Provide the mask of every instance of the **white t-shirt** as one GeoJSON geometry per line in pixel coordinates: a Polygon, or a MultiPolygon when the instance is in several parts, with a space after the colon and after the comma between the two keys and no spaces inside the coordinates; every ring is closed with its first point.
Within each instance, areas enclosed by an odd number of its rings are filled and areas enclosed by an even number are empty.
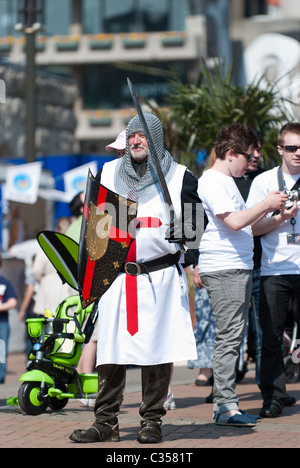
{"type": "MultiPolygon", "coordinates": [[[[262,236],[261,241],[262,249],[261,272],[262,276],[292,274],[300,274],[300,244],[288,244],[287,239],[287,234],[292,234],[293,228],[290,220],[287,220],[271,232],[262,236]]],[[[252,184],[247,201],[247,206],[251,207],[263,200],[268,193],[279,189],[278,178],[278,166],[261,174],[255,178],[252,184]]],[[[288,174],[283,173],[284,181],[286,187],[289,191],[299,178],[300,174],[292,176],[288,174]]],[[[295,233],[300,233],[300,211],[296,217],[295,233]]],[[[273,216],[270,212],[267,217],[273,216]]]]}
{"type": "Polygon", "coordinates": [[[198,192],[209,221],[200,243],[199,273],[230,269],[240,269],[253,270],[253,243],[252,228],[248,226],[238,231],[234,231],[225,225],[226,224],[215,216],[228,212],[236,212],[246,208],[245,203],[232,177],[228,176],[213,169],[209,169],[199,178],[198,192]]]}

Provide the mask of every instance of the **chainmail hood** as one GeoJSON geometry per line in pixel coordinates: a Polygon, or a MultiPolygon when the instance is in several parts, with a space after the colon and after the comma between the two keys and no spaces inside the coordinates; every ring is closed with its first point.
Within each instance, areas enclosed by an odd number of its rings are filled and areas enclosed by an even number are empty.
{"type": "MultiPolygon", "coordinates": [[[[120,187],[125,183],[130,190],[136,192],[136,198],[140,198],[142,196],[142,192],[147,188],[147,199],[154,187],[157,192],[158,179],[157,172],[153,155],[149,154],[147,162],[147,167],[145,173],[142,177],[139,176],[133,167],[128,140],[130,134],[136,132],[144,132],[142,124],[138,115],[136,115],[128,124],[126,131],[126,148],[125,155],[120,162],[120,168],[116,175],[117,179],[115,184],[120,187]],[[151,191],[149,186],[153,186],[151,191]]],[[[175,166],[176,164],[168,151],[164,147],[164,138],[162,125],[159,119],[151,113],[143,113],[144,117],[150,133],[156,153],[162,169],[163,173],[166,179],[171,167],[175,166]]]]}

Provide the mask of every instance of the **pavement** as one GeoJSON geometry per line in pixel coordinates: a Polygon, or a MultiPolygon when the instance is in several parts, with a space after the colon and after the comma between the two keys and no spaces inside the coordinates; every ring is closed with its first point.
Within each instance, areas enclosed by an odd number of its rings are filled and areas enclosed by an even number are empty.
{"type": "MultiPolygon", "coordinates": [[[[194,383],[198,369],[188,369],[185,363],[175,364],[172,384],[172,388],[177,409],[168,411],[163,423],[163,441],[158,444],[141,445],[136,441],[140,418],[138,412],[141,400],[140,375],[140,368],[128,368],[126,390],[119,417],[120,433],[120,443],[75,444],[69,440],[69,435],[76,429],[87,429],[94,422],[93,408],[86,407],[76,400],[71,400],[63,410],[55,412],[49,409],[43,415],[35,416],[24,415],[18,406],[7,406],[5,398],[17,396],[19,385],[18,378],[25,370],[25,356],[21,354],[10,354],[8,358],[8,366],[6,383],[0,386],[0,448],[105,448],[100,454],[106,462],[124,462],[139,463],[138,456],[134,459],[124,458],[139,454],[141,460],[155,462],[168,461],[185,463],[192,462],[198,450],[204,448],[300,448],[300,381],[287,385],[288,393],[296,398],[297,402],[293,407],[285,408],[281,416],[273,419],[263,419],[253,428],[241,428],[218,426],[212,421],[212,404],[204,403],[212,387],[197,387],[194,383]],[[167,459],[157,459],[164,456],[174,457],[167,459]]],[[[252,414],[258,414],[262,402],[260,393],[254,379],[254,364],[250,368],[243,381],[236,387],[240,400],[240,408],[252,414]]]]}

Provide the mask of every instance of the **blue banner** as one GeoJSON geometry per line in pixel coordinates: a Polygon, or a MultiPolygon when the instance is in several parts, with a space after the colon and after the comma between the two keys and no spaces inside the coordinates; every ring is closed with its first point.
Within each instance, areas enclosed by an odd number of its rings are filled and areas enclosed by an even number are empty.
{"type": "MultiPolygon", "coordinates": [[[[112,156],[105,154],[103,155],[48,155],[37,158],[37,163],[39,160],[42,164],[42,169],[45,170],[50,171],[55,182],[54,189],[65,192],[64,179],[64,173],[71,170],[88,163],[96,161],[97,163],[98,170],[102,168],[105,163],[117,158],[117,156],[112,156]]],[[[57,219],[64,216],[70,216],[71,214],[68,203],[64,202],[55,202],[54,218],[53,223],[54,226],[57,219]]],[[[2,228],[3,226],[2,195],[0,186],[0,248],[2,248],[3,238],[2,228]]],[[[3,163],[13,164],[14,165],[24,164],[27,162],[23,159],[2,159],[3,163]]]]}

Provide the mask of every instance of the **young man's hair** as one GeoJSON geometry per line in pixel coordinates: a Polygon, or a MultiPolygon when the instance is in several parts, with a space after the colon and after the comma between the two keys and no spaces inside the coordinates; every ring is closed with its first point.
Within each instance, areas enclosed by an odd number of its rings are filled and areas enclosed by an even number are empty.
{"type": "Polygon", "coordinates": [[[285,143],[284,140],[286,134],[290,133],[294,133],[300,135],[300,123],[296,122],[288,122],[281,128],[278,134],[277,143],[280,147],[281,146],[285,143]]]}
{"type": "Polygon", "coordinates": [[[255,131],[249,125],[238,123],[234,123],[222,127],[218,133],[214,145],[215,150],[217,158],[221,159],[225,159],[227,151],[231,149],[237,154],[244,152],[254,151],[258,146],[259,148],[258,137],[255,131]]]}

